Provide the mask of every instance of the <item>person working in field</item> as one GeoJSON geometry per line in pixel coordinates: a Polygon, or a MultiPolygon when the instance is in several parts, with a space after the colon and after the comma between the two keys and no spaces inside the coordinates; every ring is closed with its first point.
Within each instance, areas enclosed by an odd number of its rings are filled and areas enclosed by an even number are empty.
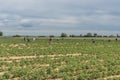
{"type": "Polygon", "coordinates": [[[30,39],[28,37],[24,37],[24,41],[29,42],[30,42],[30,39]]]}
{"type": "Polygon", "coordinates": [[[26,38],[24,36],[24,41],[26,41],[26,38]]]}
{"type": "Polygon", "coordinates": [[[118,41],[117,37],[115,40],[118,41]]]}
{"type": "Polygon", "coordinates": [[[52,38],[50,36],[49,40],[49,44],[53,43],[52,42],[52,38]]]}

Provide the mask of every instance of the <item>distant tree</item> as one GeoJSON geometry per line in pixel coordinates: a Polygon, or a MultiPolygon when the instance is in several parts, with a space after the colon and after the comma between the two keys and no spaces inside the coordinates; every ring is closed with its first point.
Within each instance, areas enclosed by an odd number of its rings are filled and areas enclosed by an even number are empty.
{"type": "Polygon", "coordinates": [[[84,36],[87,37],[92,37],[92,33],[88,33],[84,36]]]}
{"type": "Polygon", "coordinates": [[[80,37],[83,37],[82,33],[81,35],[80,33],[80,37]]]}
{"type": "Polygon", "coordinates": [[[117,36],[118,37],[119,37],[118,33],[117,36]]]}
{"type": "Polygon", "coordinates": [[[47,37],[43,35],[39,36],[37,37],[47,37]]]}
{"type": "Polygon", "coordinates": [[[1,30],[0,32],[0,36],[3,36],[3,32],[1,30]]]}
{"type": "Polygon", "coordinates": [[[104,37],[101,35],[97,35],[97,37],[104,37]]]}
{"type": "Polygon", "coordinates": [[[103,37],[109,37],[107,35],[103,35],[103,37]]]}
{"type": "Polygon", "coordinates": [[[61,33],[61,37],[67,37],[67,34],[65,33],[61,33]]]}
{"type": "Polygon", "coordinates": [[[19,35],[13,35],[13,37],[22,37],[19,35]]]}
{"type": "Polygon", "coordinates": [[[94,33],[94,37],[97,37],[97,33],[94,33]]]}
{"type": "Polygon", "coordinates": [[[54,37],[54,35],[50,35],[49,37],[54,37]]]}
{"type": "Polygon", "coordinates": [[[77,36],[73,34],[68,37],[75,37],[77,36]]]}
{"type": "Polygon", "coordinates": [[[72,35],[69,35],[69,37],[72,37],[72,35]]]}

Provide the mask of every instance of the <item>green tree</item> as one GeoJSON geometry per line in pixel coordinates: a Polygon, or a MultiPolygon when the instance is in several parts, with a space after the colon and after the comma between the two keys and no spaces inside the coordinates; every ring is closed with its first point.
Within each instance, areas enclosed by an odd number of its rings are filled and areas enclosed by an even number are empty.
{"type": "Polygon", "coordinates": [[[50,35],[49,37],[54,37],[54,35],[50,35]]]}
{"type": "Polygon", "coordinates": [[[94,33],[94,37],[97,37],[98,36],[97,33],[94,33]]]}
{"type": "Polygon", "coordinates": [[[61,37],[67,37],[67,34],[65,33],[61,33],[61,37]]]}
{"type": "Polygon", "coordinates": [[[92,33],[88,33],[84,36],[87,37],[92,37],[92,33]]]}
{"type": "Polygon", "coordinates": [[[81,35],[80,33],[80,37],[83,37],[82,33],[81,35]]]}
{"type": "Polygon", "coordinates": [[[77,36],[73,34],[68,37],[75,37],[77,36]]]}
{"type": "Polygon", "coordinates": [[[1,30],[0,32],[0,36],[3,36],[3,32],[1,30]]]}

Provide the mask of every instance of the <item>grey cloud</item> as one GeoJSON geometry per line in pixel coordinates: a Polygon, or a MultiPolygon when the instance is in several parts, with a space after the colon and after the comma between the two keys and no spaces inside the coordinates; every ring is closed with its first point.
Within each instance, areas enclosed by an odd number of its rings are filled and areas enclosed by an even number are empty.
{"type": "Polygon", "coordinates": [[[99,30],[101,26],[101,30],[104,29],[109,31],[113,29],[117,31],[119,27],[120,23],[119,24],[120,18],[120,9],[119,11],[120,4],[119,6],[120,2],[119,0],[18,0],[0,0],[0,26],[1,30],[6,31],[12,32],[14,30],[21,30],[19,29],[26,31],[26,32],[30,30],[43,30],[45,31],[50,29],[57,30],[57,29],[62,30],[70,31],[74,29],[75,30],[82,30],[80,29],[87,30],[95,30],[98,28],[99,30]]]}

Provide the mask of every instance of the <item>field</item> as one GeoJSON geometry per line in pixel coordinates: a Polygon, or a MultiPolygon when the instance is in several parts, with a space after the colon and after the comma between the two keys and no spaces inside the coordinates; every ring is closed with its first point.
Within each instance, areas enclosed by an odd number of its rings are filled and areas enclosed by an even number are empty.
{"type": "Polygon", "coordinates": [[[89,39],[80,38],[72,39],[63,39],[65,40],[59,39],[60,40],[53,39],[52,43],[50,45],[47,38],[39,38],[35,41],[26,42],[21,38],[0,38],[0,80],[120,80],[120,41],[115,41],[114,38],[110,41],[106,38],[95,39],[95,43],[92,42],[91,38],[89,39]]]}

